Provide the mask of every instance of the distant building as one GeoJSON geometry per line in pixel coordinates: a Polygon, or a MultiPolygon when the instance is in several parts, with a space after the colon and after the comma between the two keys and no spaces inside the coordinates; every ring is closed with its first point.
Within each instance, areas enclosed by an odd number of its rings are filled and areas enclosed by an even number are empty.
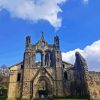
{"type": "Polygon", "coordinates": [[[31,44],[31,37],[29,36],[26,37],[26,43],[23,61],[10,67],[10,76],[9,83],[8,100],[15,100],[16,98],[28,100],[30,99],[35,100],[42,100],[42,98],[47,98],[46,100],[51,98],[52,100],[52,97],[65,97],[69,96],[74,97],[85,97],[92,100],[98,98],[100,98],[100,73],[98,72],[90,72],[89,73],[87,64],[85,60],[80,54],[81,53],[76,52],[76,60],[74,65],[71,64],[67,62],[62,61],[62,55],[60,49],[59,41],[59,37],[57,36],[54,37],[54,44],[49,44],[46,42],[42,33],[41,39],[34,45],[31,44]],[[40,54],[41,58],[38,62],[36,58],[38,53],[40,54]]]}

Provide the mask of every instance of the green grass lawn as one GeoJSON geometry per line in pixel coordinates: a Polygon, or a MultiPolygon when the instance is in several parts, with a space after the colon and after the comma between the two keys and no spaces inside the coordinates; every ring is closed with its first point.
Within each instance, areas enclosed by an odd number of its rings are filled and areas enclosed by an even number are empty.
{"type": "Polygon", "coordinates": [[[87,99],[53,99],[56,100],[89,100],[87,99]]]}
{"type": "Polygon", "coordinates": [[[6,100],[6,97],[0,97],[0,100],[6,100]]]}
{"type": "Polygon", "coordinates": [[[85,98],[74,98],[70,97],[60,98],[56,97],[58,98],[54,98],[53,100],[89,100],[85,98]]]}

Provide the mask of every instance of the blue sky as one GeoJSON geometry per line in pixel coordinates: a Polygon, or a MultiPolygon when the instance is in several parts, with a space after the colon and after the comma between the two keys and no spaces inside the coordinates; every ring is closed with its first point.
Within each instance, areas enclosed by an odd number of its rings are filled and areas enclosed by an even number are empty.
{"type": "Polygon", "coordinates": [[[25,45],[25,37],[28,35],[32,36],[31,37],[32,43],[35,43],[40,39],[42,30],[44,32],[45,38],[49,43],[53,43],[53,39],[55,35],[58,35],[60,39],[60,45],[63,56],[63,60],[68,61],[66,62],[74,63],[74,55],[75,51],[77,51],[81,52],[84,57],[86,58],[89,65],[89,69],[92,70],[100,71],[99,64],[100,66],[100,40],[100,0],[87,0],[89,1],[83,0],[52,0],[52,3],[43,2],[46,0],[39,0],[39,2],[35,0],[33,0],[37,6],[36,11],[31,11],[33,10],[28,8],[28,7],[33,8],[29,5],[30,3],[26,0],[19,0],[16,2],[16,6],[14,6],[13,0],[11,0],[8,2],[5,0],[4,1],[0,0],[0,41],[1,39],[0,46],[0,66],[4,64],[8,66],[12,65],[21,61],[23,58],[24,49],[25,45]],[[23,8],[20,8],[20,4],[21,5],[20,1],[22,1],[22,3],[26,2],[27,5],[28,3],[27,9],[24,10],[24,5],[23,8]],[[20,9],[20,13],[18,12],[19,10],[20,9]]]}

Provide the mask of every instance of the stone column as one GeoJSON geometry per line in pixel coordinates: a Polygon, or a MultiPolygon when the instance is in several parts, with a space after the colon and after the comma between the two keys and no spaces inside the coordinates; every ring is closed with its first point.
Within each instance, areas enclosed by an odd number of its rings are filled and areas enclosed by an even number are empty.
{"type": "Polygon", "coordinates": [[[33,54],[33,67],[35,67],[36,63],[35,65],[35,61],[36,59],[35,54],[33,54]]]}
{"type": "Polygon", "coordinates": [[[30,82],[24,82],[23,84],[23,88],[22,99],[30,99],[31,98],[30,91],[30,82]]]}
{"type": "Polygon", "coordinates": [[[50,67],[50,53],[48,54],[49,58],[48,66],[50,67]]]}
{"type": "Polygon", "coordinates": [[[31,76],[30,77],[31,73],[30,75],[31,72],[29,68],[25,68],[24,70],[23,81],[23,86],[22,90],[23,88],[22,95],[22,99],[30,99],[31,97],[31,84],[30,80],[31,76]]]}
{"type": "Polygon", "coordinates": [[[43,53],[42,56],[42,66],[45,66],[45,53],[43,53]]]}

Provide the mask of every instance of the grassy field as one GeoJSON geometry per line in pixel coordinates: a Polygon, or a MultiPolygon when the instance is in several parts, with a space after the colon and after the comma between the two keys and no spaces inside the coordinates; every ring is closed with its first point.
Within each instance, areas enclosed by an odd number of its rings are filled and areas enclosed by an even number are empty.
{"type": "Polygon", "coordinates": [[[89,100],[87,99],[53,99],[56,100],[89,100]]]}
{"type": "Polygon", "coordinates": [[[85,98],[74,98],[70,97],[60,98],[56,97],[58,98],[54,98],[53,100],[89,100],[85,98]]]}
{"type": "Polygon", "coordinates": [[[56,100],[89,100],[87,99],[63,99],[59,98],[61,99],[53,99],[56,100]]]}
{"type": "Polygon", "coordinates": [[[0,97],[0,100],[6,100],[6,97],[0,97]]]}

